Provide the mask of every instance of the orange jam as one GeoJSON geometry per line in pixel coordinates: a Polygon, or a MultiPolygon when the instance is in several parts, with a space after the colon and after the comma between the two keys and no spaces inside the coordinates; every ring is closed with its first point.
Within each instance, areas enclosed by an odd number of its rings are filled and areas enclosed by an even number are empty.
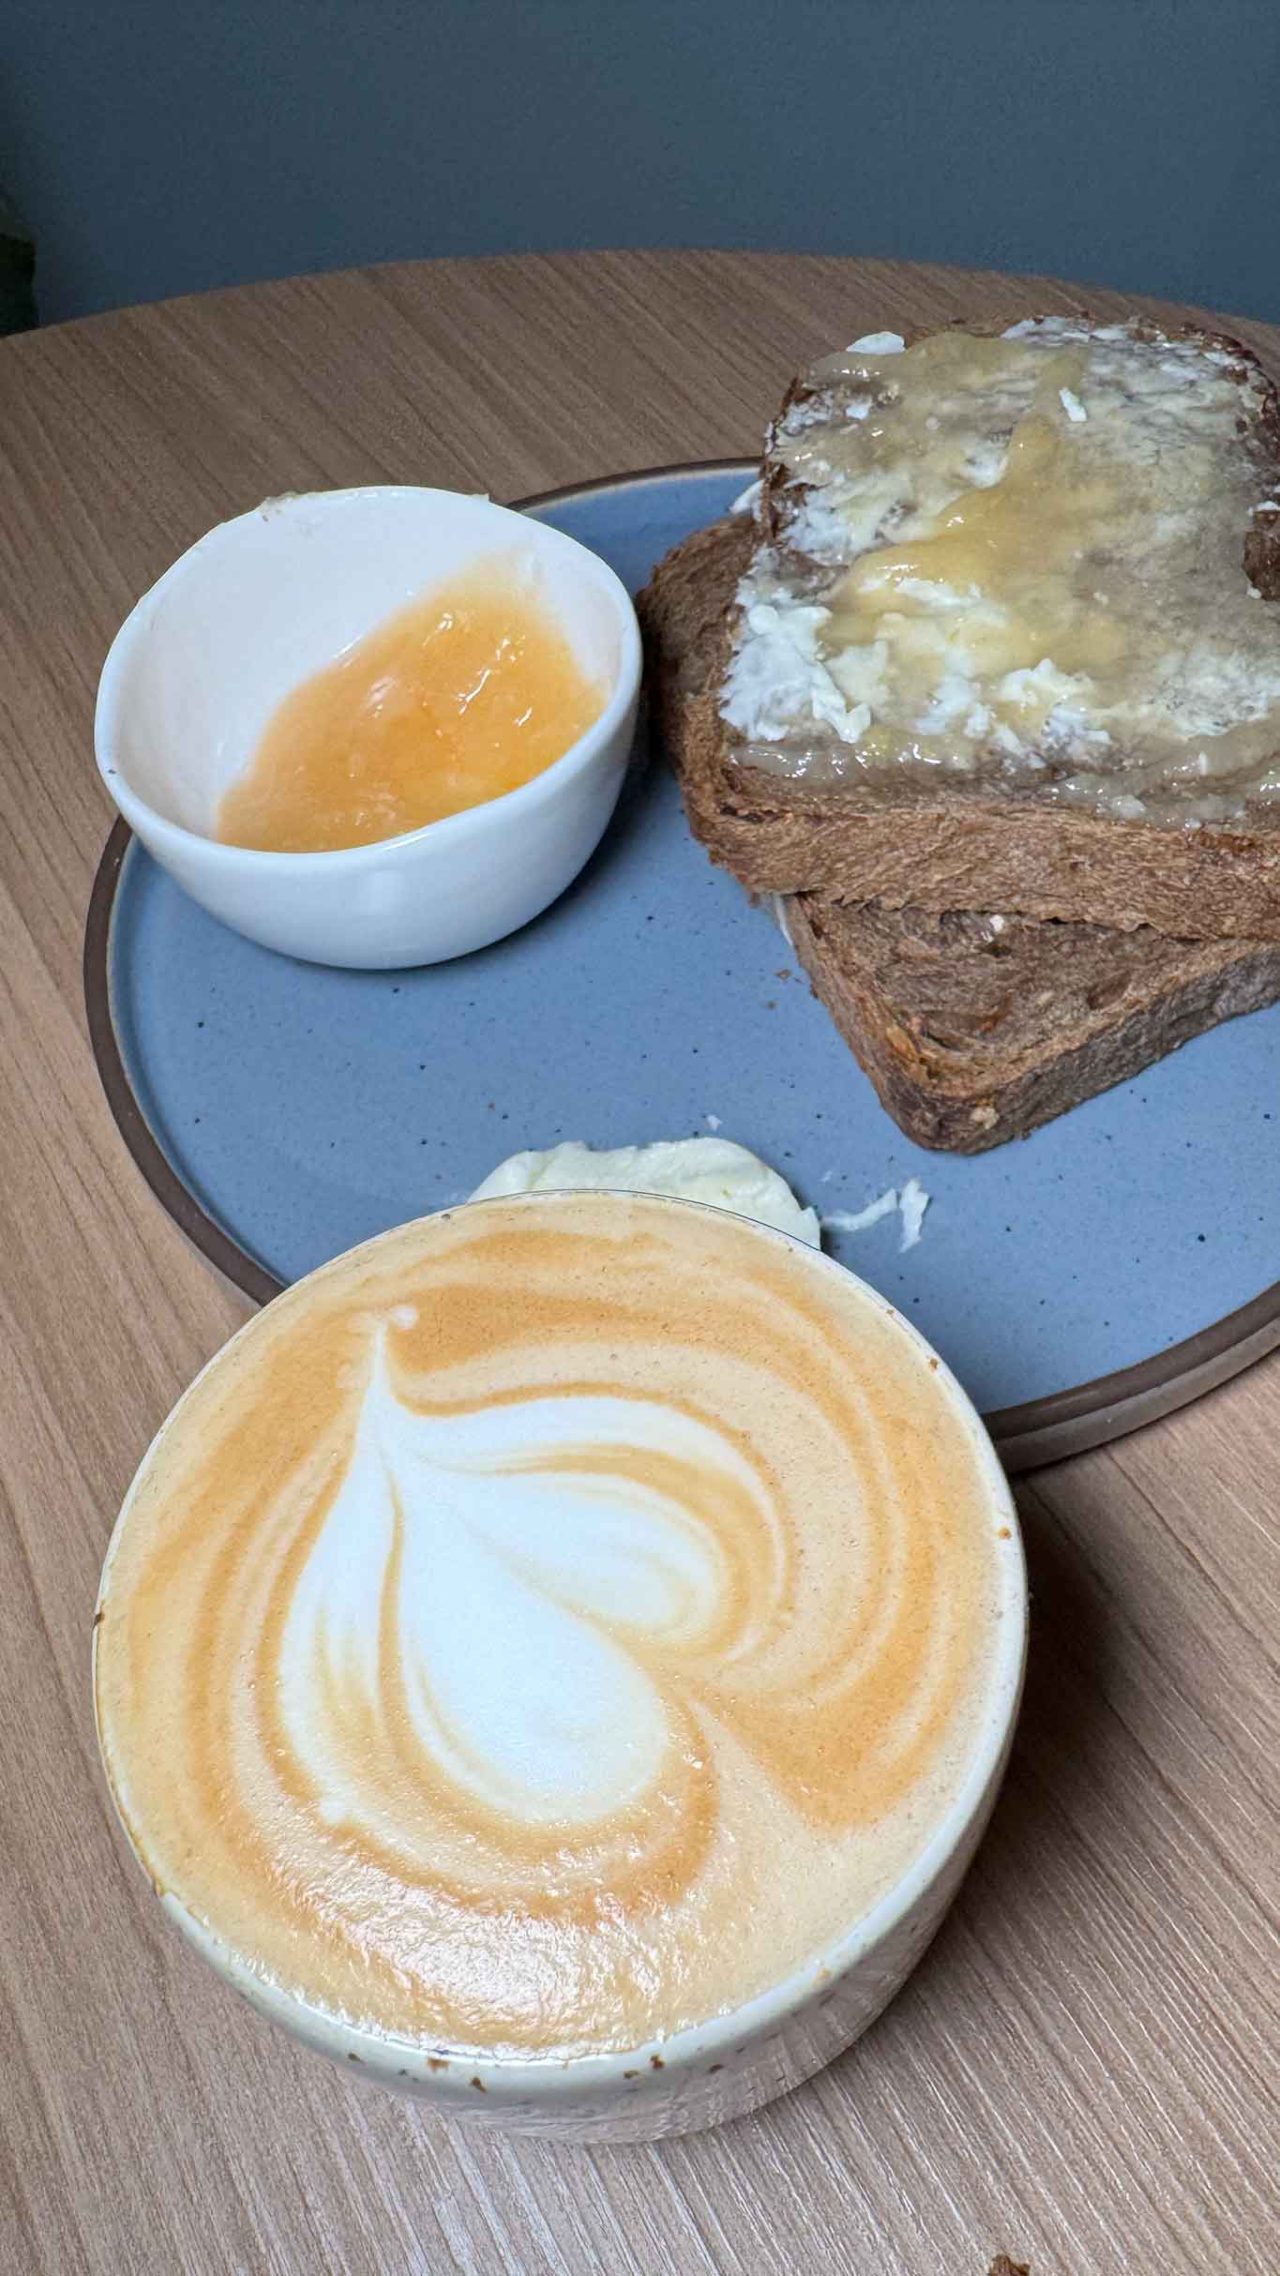
{"type": "Polygon", "coordinates": [[[513,563],[489,563],[446,586],[437,587],[388,619],[289,694],[273,713],[251,762],[219,803],[216,835],[227,844],[273,851],[324,851],[384,840],[500,796],[533,778],[564,753],[599,718],[607,693],[580,665],[555,618],[513,563]]]}

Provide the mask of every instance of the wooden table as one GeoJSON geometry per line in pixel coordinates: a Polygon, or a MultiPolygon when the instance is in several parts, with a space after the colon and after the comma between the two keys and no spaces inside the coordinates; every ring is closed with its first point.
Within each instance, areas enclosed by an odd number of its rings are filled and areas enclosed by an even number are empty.
{"type": "MultiPolygon", "coordinates": [[[[950,1922],[906,1991],[858,2049],[811,2087],[736,2128],[654,2148],[584,2153],[449,2131],[408,2104],[359,2088],[261,2023],[171,1933],[117,1834],[98,1770],[87,1681],[89,1621],[107,1532],[134,1465],[179,1389],[236,1324],[237,1307],[151,1201],[100,1098],[80,1009],[79,956],[87,893],[109,820],[90,752],[94,683],[110,634],[143,587],[207,525],[278,490],[391,479],[487,488],[502,498],[646,463],[751,453],[788,372],[811,353],[872,328],[1081,304],[1061,285],[837,259],[634,253],[423,264],[294,281],[99,318],[0,344],[0,1877],[0,2268],[6,2276],[244,2271],[493,2272],[980,2276],[1000,2249],[1046,2276],[1200,2276],[1278,2266],[1275,1872],[1278,1356],[1195,1408],[1113,1447],[1039,1474],[1020,1491],[1036,1605],[1030,1684],[1012,1771],[989,1838],[950,1922]]],[[[1280,369],[1280,332],[1238,325],[1280,369]]]]}

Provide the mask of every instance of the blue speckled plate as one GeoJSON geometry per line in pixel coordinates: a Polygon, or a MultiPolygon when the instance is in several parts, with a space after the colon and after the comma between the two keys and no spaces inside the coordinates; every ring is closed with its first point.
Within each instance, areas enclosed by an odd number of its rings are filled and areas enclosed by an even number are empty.
{"type": "MultiPolygon", "coordinates": [[[[339,972],[291,962],[248,944],[202,913],[118,827],[103,859],[86,941],[86,992],[98,1060],[121,1128],[162,1201],[218,1267],[256,1300],[380,1229],[464,1197],[506,1152],[572,1137],[607,1146],[719,1128],[772,1161],[821,1212],[853,1212],[914,1174],[932,1196],[919,1245],[902,1253],[898,1218],[829,1239],[836,1255],[898,1303],[943,1353],[990,1420],[1010,1466],[1026,1466],[1117,1435],[1209,1388],[1280,1339],[1280,1007],[1228,1025],[1025,1140],[972,1160],[921,1152],[897,1131],[806,985],[772,919],[711,865],[687,832],[672,779],[639,764],[607,839],[576,887],[527,930],[470,959],[399,974],[339,972]]],[[[600,551],[634,589],[669,545],[723,511],[749,471],[720,465],[624,478],[535,502],[528,508],[600,551]]]]}

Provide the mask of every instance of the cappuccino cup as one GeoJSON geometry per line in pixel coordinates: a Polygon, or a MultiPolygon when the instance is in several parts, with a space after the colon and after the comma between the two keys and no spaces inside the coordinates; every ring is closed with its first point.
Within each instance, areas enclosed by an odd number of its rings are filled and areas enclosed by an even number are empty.
{"type": "Polygon", "coordinates": [[[792,2087],[850,2044],[894,1994],[942,1917],[977,1843],[1003,1773],[1026,1648],[1026,1580],[1011,1497],[979,1419],[941,1361],[884,1297],[791,1237],[697,1203],[611,1193],[543,1192],[471,1204],[397,1229],[322,1267],[259,1313],[205,1369],[158,1434],[125,1501],[107,1553],[94,1632],[94,1701],[106,1778],[127,1837],[176,1925],[230,1983],[314,2048],[457,2119],[587,2139],[627,2140],[689,2130],[740,2114],[792,2087]]]}

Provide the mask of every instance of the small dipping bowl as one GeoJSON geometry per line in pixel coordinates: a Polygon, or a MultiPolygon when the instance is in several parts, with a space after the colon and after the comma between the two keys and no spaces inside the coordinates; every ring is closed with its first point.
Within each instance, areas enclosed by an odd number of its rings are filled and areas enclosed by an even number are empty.
{"type": "Polygon", "coordinates": [[[262,946],[310,961],[357,969],[429,964],[480,949],[531,921],[566,889],[597,845],[618,798],[633,738],[641,671],[640,635],[630,597],[608,564],[565,534],[485,498],[435,489],[390,485],[280,497],[218,526],[186,552],[139,601],[115,638],[101,676],[95,722],[96,761],[116,807],[161,866],[209,913],[262,946]],[[415,599],[488,559],[501,570],[531,565],[534,592],[557,622],[580,665],[609,691],[597,721],[546,769],[507,793],[394,838],[329,852],[275,852],[236,847],[213,836],[221,795],[248,764],[276,707],[295,687],[415,599]]]}

